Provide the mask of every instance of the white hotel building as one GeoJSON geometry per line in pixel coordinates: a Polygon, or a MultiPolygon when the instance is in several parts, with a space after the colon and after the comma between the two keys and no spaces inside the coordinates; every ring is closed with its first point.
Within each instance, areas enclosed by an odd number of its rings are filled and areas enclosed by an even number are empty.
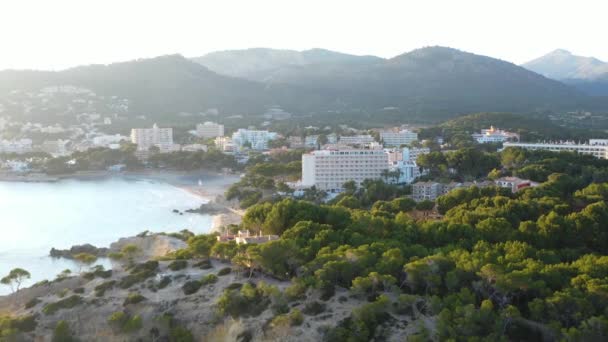
{"type": "Polygon", "coordinates": [[[220,137],[224,135],[224,125],[211,122],[204,122],[206,123],[196,125],[196,133],[199,137],[204,138],[213,138],[220,137]]]}
{"type": "Polygon", "coordinates": [[[278,134],[274,132],[270,132],[266,130],[260,130],[238,129],[232,136],[232,142],[237,149],[241,150],[249,146],[253,150],[268,150],[268,142],[277,138],[278,134]]]}
{"type": "Polygon", "coordinates": [[[522,143],[506,142],[503,144],[503,148],[512,147],[516,147],[529,150],[544,150],[556,152],[566,151],[579,153],[580,154],[591,155],[597,158],[604,159],[608,159],[608,140],[600,139],[593,139],[587,144],[577,144],[573,142],[553,143],[522,143]]]}
{"type": "Polygon", "coordinates": [[[360,149],[346,149],[342,150],[319,150],[311,152],[302,156],[302,186],[306,187],[310,187],[314,186],[320,190],[331,191],[338,191],[342,189],[345,182],[352,180],[359,185],[366,179],[379,179],[383,177],[383,172],[389,168],[388,155],[381,149],[364,150],[360,149]]]}
{"type": "Polygon", "coordinates": [[[408,145],[418,140],[418,134],[414,132],[407,130],[401,130],[403,131],[395,132],[385,131],[380,133],[380,137],[385,146],[390,147],[398,147],[404,145],[408,145]]]}
{"type": "Polygon", "coordinates": [[[161,151],[166,150],[171,150],[173,147],[173,139],[172,128],[159,128],[155,123],[152,128],[135,128],[131,130],[131,142],[138,145],[138,150],[142,150],[146,151],[150,149],[150,147],[155,146],[159,147],[161,151]]]}
{"type": "Polygon", "coordinates": [[[503,130],[497,129],[492,126],[491,125],[490,129],[482,129],[480,133],[471,134],[474,140],[475,139],[478,143],[482,144],[487,143],[502,143],[506,141],[513,140],[519,141],[519,134],[510,132],[503,130]]]}

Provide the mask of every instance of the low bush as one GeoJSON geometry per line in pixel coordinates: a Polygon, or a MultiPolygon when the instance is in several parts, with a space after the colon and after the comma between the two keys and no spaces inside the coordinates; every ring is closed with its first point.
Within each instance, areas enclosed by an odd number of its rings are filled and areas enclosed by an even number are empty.
{"type": "Polygon", "coordinates": [[[118,286],[124,289],[129,288],[135,284],[142,282],[147,279],[156,275],[158,271],[158,261],[147,261],[147,262],[136,265],[130,268],[130,274],[122,278],[118,286]]]}
{"type": "Polygon", "coordinates": [[[137,304],[147,299],[142,295],[138,293],[131,293],[125,299],[123,303],[123,307],[124,306],[132,304],[137,304]]]}
{"type": "Polygon", "coordinates": [[[42,312],[48,315],[53,314],[59,310],[72,308],[78,305],[83,303],[83,298],[77,295],[74,295],[58,301],[54,303],[47,304],[43,307],[42,312]]]}
{"type": "Polygon", "coordinates": [[[235,290],[239,289],[243,287],[243,284],[239,283],[231,283],[225,288],[228,290],[235,290]]]}
{"type": "Polygon", "coordinates": [[[116,281],[114,280],[110,280],[99,285],[94,288],[95,295],[98,297],[102,297],[105,293],[108,290],[114,287],[116,283],[116,281]]]}
{"type": "Polygon", "coordinates": [[[217,282],[219,278],[216,275],[212,274],[208,274],[210,275],[203,276],[200,281],[202,285],[207,285],[212,284],[217,282]]]}
{"type": "Polygon", "coordinates": [[[142,328],[143,325],[141,317],[137,315],[131,316],[124,312],[114,312],[108,319],[108,323],[116,330],[124,333],[128,333],[136,331],[142,328]]]}
{"type": "Polygon", "coordinates": [[[39,298],[35,297],[25,303],[25,309],[29,309],[34,307],[38,304],[42,302],[39,298]]]}
{"type": "Polygon", "coordinates": [[[197,267],[204,270],[213,268],[213,267],[210,260],[206,259],[194,264],[193,267],[197,267]]]}
{"type": "Polygon", "coordinates": [[[223,268],[219,270],[217,275],[219,276],[223,276],[231,273],[231,269],[230,267],[226,267],[224,268],[223,268]]]}
{"type": "Polygon", "coordinates": [[[176,271],[184,269],[188,266],[188,261],[184,260],[175,260],[168,265],[168,268],[173,271],[176,271]]]}
{"type": "Polygon", "coordinates": [[[185,295],[189,295],[195,293],[199,290],[202,285],[200,281],[193,280],[185,283],[184,284],[182,287],[182,289],[185,295]]]}
{"type": "Polygon", "coordinates": [[[326,309],[326,305],[322,303],[315,301],[306,304],[304,308],[303,313],[307,315],[314,316],[324,312],[326,309]]]}
{"type": "Polygon", "coordinates": [[[78,340],[72,336],[72,333],[67,322],[62,320],[57,323],[57,324],[54,329],[52,338],[51,342],[75,342],[78,340]]]}
{"type": "Polygon", "coordinates": [[[163,289],[169,285],[172,281],[172,278],[169,276],[165,276],[163,277],[162,277],[157,286],[158,289],[163,289]]]}

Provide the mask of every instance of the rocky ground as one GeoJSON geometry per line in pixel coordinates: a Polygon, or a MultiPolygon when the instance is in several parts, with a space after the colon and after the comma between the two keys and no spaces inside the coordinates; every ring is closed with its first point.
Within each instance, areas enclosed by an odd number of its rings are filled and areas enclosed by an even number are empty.
{"type": "MultiPolygon", "coordinates": [[[[33,331],[21,334],[19,341],[51,341],[54,329],[59,321],[67,322],[72,333],[82,341],[167,341],[172,327],[178,326],[189,330],[197,341],[322,341],[325,331],[351,315],[353,309],[367,301],[350,296],[347,290],[339,288],[331,299],[323,302],[316,291],[308,290],[304,299],[296,300],[289,303],[290,310],[298,309],[304,313],[302,325],[296,326],[284,325],[277,327],[270,324],[275,315],[269,307],[253,317],[245,315],[236,319],[218,314],[216,305],[225,289],[249,282],[256,284],[262,281],[283,290],[290,285],[290,281],[279,281],[259,274],[249,278],[249,273],[239,273],[234,270],[227,274],[222,270],[232,265],[216,260],[203,261],[189,260],[183,269],[178,269],[169,261],[160,261],[153,272],[136,280],[132,285],[124,285],[125,280],[132,276],[134,272],[124,265],[116,265],[112,272],[86,273],[60,280],[56,280],[21,290],[15,294],[0,298],[0,310],[13,316],[23,316],[34,315],[37,323],[33,331]],[[123,312],[128,317],[141,317],[141,327],[131,331],[126,331],[109,322],[109,317],[118,312],[123,312]],[[204,285],[193,294],[185,294],[183,287],[187,282],[200,279],[211,274],[217,275],[218,282],[204,285]],[[313,302],[323,304],[322,312],[306,313],[305,308],[313,302]],[[140,295],[139,302],[130,304],[124,301],[136,294],[140,295]],[[72,301],[70,305],[57,305],[72,301]],[[57,306],[57,310],[48,309],[57,306]]],[[[117,250],[126,244],[135,244],[145,251],[146,258],[141,258],[138,262],[161,256],[182,246],[183,242],[166,236],[153,235],[151,236],[122,239],[111,246],[110,250],[117,250]]],[[[398,341],[404,340],[415,324],[409,324],[409,317],[400,317],[391,327],[391,340],[398,341]]]]}

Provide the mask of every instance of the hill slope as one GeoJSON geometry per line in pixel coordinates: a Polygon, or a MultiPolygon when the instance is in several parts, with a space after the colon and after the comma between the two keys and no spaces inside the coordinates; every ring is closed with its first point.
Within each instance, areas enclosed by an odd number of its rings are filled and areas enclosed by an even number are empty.
{"type": "Polygon", "coordinates": [[[191,59],[217,73],[229,76],[249,79],[259,81],[268,81],[272,79],[274,74],[280,73],[285,69],[293,67],[308,65],[347,64],[370,64],[382,61],[381,58],[373,56],[358,56],[322,49],[312,49],[303,51],[271,49],[267,48],[254,48],[242,50],[233,50],[213,52],[203,56],[191,59]]]}

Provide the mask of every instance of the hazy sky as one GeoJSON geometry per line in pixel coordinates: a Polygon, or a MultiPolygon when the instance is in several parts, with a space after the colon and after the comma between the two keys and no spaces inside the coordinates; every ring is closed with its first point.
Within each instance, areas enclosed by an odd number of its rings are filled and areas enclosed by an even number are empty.
{"type": "Polygon", "coordinates": [[[300,50],[317,47],[357,54],[371,54],[390,57],[424,46],[441,45],[521,63],[558,48],[567,49],[577,54],[592,56],[608,61],[608,23],[605,18],[608,8],[605,0],[526,0],[435,0],[401,1],[377,0],[369,1],[347,0],[215,0],[211,1],[95,0],[0,0],[0,69],[13,68],[59,69],[82,64],[105,63],[176,53],[191,57],[217,50],[268,47],[300,50]]]}

